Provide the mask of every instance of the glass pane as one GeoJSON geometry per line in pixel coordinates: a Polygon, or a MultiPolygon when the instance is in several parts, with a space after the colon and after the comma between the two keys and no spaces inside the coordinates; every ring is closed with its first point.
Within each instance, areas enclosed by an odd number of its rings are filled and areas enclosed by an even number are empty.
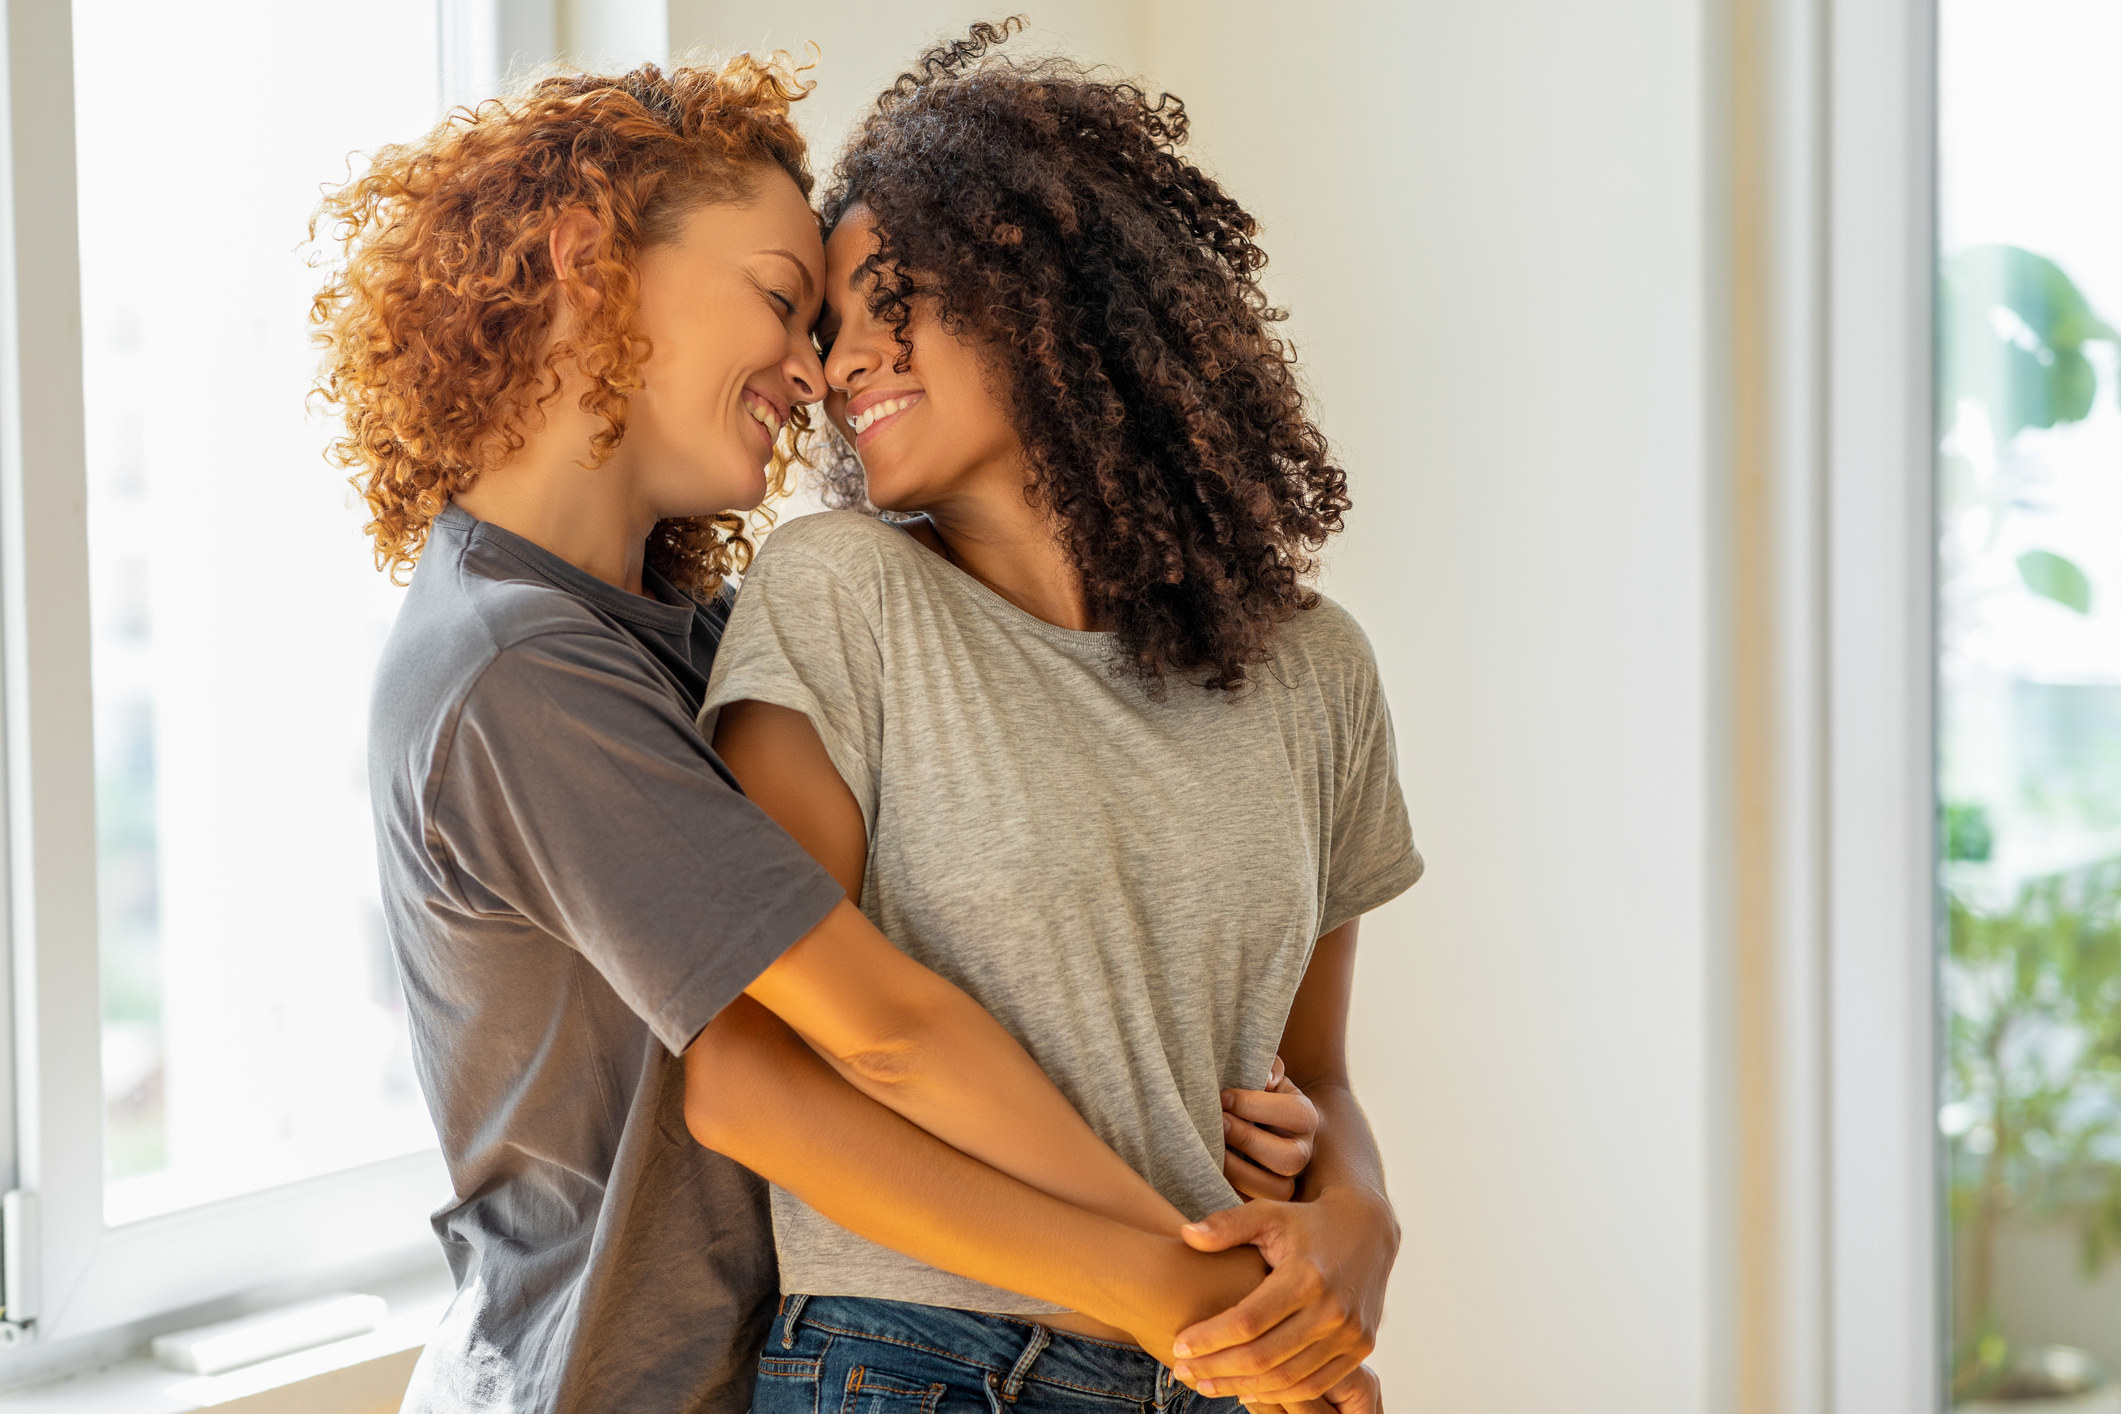
{"type": "Polygon", "coordinates": [[[2121,379],[2121,182],[2114,181],[2113,79],[2121,70],[2121,8],[2106,0],[1944,0],[1940,8],[1940,794],[1944,823],[1940,880],[1948,916],[1942,1128],[1948,1164],[1954,1402],[2018,1408],[2121,1408],[2110,1379],[2121,1377],[2121,909],[2121,379]],[[2107,1385],[2091,1402],[2043,1403],[2107,1385]]]}
{"type": "Polygon", "coordinates": [[[74,0],[103,995],[107,1219],[118,1223],[423,1148],[434,1141],[412,1071],[399,988],[381,926],[364,778],[367,684],[397,598],[366,552],[356,498],[321,456],[330,429],[304,402],[317,360],[304,320],[319,274],[306,263],[305,227],[323,184],[344,179],[351,150],[422,131],[437,115],[437,0],[196,0],[74,0]]]}

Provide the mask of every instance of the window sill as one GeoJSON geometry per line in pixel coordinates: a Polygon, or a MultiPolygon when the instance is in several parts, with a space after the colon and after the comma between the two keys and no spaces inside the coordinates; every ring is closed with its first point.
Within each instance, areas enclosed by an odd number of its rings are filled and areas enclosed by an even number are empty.
{"type": "Polygon", "coordinates": [[[423,1344],[445,1310],[452,1291],[446,1286],[425,1278],[416,1283],[369,1287],[390,1300],[391,1318],[376,1331],[212,1376],[187,1375],[168,1370],[144,1355],[65,1378],[0,1395],[5,1414],[185,1414],[202,1409],[232,1414],[395,1414],[423,1344]]]}

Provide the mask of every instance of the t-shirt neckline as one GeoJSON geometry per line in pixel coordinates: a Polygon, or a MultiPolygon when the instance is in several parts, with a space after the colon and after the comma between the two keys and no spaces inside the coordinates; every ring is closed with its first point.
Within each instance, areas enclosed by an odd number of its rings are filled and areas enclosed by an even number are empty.
{"type": "Polygon", "coordinates": [[[998,608],[1006,617],[1059,644],[1108,650],[1116,639],[1110,630],[1078,630],[1051,623],[1010,600],[942,554],[923,543],[908,528],[909,522],[884,521],[902,536],[911,549],[926,561],[940,567],[946,580],[959,585],[978,599],[998,608]]]}
{"type": "Polygon", "coordinates": [[[436,521],[504,552],[542,579],[608,612],[658,632],[680,638],[687,636],[700,605],[651,567],[643,568],[643,584],[648,593],[637,595],[606,582],[525,537],[479,519],[452,502],[445,506],[436,521]]]}

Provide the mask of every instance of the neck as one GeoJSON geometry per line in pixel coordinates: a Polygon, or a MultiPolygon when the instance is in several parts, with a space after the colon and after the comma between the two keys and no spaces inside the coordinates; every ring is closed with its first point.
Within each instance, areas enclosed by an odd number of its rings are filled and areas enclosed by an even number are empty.
{"type": "Polygon", "coordinates": [[[504,461],[479,473],[473,484],[452,498],[469,514],[514,533],[596,577],[629,592],[642,593],[646,541],[658,518],[637,493],[638,479],[624,444],[593,471],[588,469],[591,436],[603,426],[602,418],[583,413],[573,392],[564,390],[526,432],[524,445],[504,461]]]}
{"type": "Polygon", "coordinates": [[[924,510],[936,534],[932,547],[946,554],[958,567],[1019,608],[1055,626],[1076,630],[1096,629],[1078,571],[1061,544],[1052,516],[1025,499],[1021,474],[988,478],[985,484],[924,510]]]}

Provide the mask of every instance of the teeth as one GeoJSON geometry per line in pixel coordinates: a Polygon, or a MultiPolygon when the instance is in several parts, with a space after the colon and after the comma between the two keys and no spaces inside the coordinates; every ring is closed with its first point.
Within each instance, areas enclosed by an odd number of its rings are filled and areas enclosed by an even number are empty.
{"type": "Polygon", "coordinates": [[[747,397],[744,401],[745,408],[752,417],[768,430],[772,436],[777,437],[782,423],[769,405],[752,397],[747,397]]]}
{"type": "Polygon", "coordinates": [[[885,401],[872,405],[862,413],[851,419],[851,425],[856,436],[860,435],[876,422],[908,407],[918,400],[919,395],[915,394],[885,401]]]}

